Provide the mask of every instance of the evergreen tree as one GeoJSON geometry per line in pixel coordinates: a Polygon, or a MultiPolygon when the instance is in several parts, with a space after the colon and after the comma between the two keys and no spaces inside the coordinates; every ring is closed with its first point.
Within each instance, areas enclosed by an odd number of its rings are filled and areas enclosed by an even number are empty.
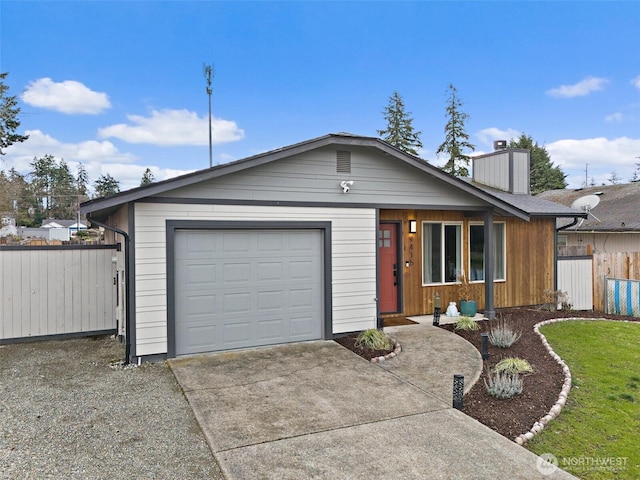
{"type": "Polygon", "coordinates": [[[523,133],[518,139],[512,139],[509,143],[509,148],[515,148],[528,149],[530,152],[530,190],[532,195],[548,190],[563,189],[567,186],[566,176],[562,171],[559,166],[554,166],[545,147],[540,145],[529,136],[523,133]]]}
{"type": "Polygon", "coordinates": [[[88,196],[89,177],[85,167],[81,162],[77,167],[76,182],[77,194],[82,197],[88,196]]]}
{"type": "Polygon", "coordinates": [[[21,109],[17,107],[17,101],[15,96],[5,96],[6,91],[10,88],[3,82],[9,73],[0,73],[0,155],[5,155],[4,149],[15,143],[22,142],[29,138],[28,136],[20,135],[15,132],[20,125],[20,122],[17,117],[21,109]]]}
{"type": "Polygon", "coordinates": [[[471,157],[462,152],[466,149],[474,151],[476,146],[469,142],[469,136],[465,130],[465,123],[468,119],[469,115],[460,111],[462,103],[457,94],[457,90],[452,83],[448,88],[449,95],[445,115],[448,119],[444,129],[445,133],[445,141],[437,148],[436,155],[446,153],[448,157],[447,163],[441,168],[445,171],[459,177],[465,177],[469,176],[469,172],[468,168],[471,157]]]}
{"type": "Polygon", "coordinates": [[[30,174],[31,183],[30,188],[32,193],[36,200],[34,207],[43,218],[53,218],[70,219],[75,217],[77,202],[77,192],[76,181],[64,160],[57,161],[52,155],[46,155],[41,158],[35,158],[31,164],[32,170],[30,174]]]}
{"type": "Polygon", "coordinates": [[[630,182],[636,182],[640,181],[640,163],[636,163],[636,168],[634,171],[633,175],[630,180],[630,182]]]}
{"type": "Polygon", "coordinates": [[[94,187],[96,192],[96,197],[107,197],[119,193],[120,189],[119,185],[119,181],[115,180],[109,173],[105,175],[101,175],[94,183],[94,187]]]}
{"type": "Polygon", "coordinates": [[[156,180],[153,174],[149,168],[146,168],[146,169],[142,176],[140,186],[144,186],[152,183],[156,180]]]}
{"type": "Polygon", "coordinates": [[[619,184],[621,180],[616,171],[612,171],[608,180],[611,184],[615,185],[619,184]]]}
{"type": "Polygon", "coordinates": [[[409,112],[405,112],[405,106],[401,96],[396,90],[389,99],[388,104],[383,111],[384,117],[387,122],[387,127],[383,130],[377,130],[378,135],[386,142],[398,148],[403,151],[413,155],[418,156],[418,150],[423,146],[420,139],[421,131],[414,131],[412,124],[413,120],[409,112]]]}

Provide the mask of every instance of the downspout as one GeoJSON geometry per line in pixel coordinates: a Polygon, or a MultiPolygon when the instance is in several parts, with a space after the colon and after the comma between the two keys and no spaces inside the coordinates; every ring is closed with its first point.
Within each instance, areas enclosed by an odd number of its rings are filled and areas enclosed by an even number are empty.
{"type": "Polygon", "coordinates": [[[558,232],[569,228],[576,225],[578,222],[580,217],[575,217],[571,223],[561,227],[556,228],[555,232],[554,241],[554,291],[558,291],[558,232]]]}
{"type": "Polygon", "coordinates": [[[126,309],[125,310],[125,357],[124,364],[126,365],[130,363],[130,354],[131,350],[130,335],[131,304],[130,299],[130,280],[129,276],[130,268],[129,262],[130,242],[130,238],[127,232],[112,226],[106,224],[91,218],[89,213],[85,216],[91,223],[97,225],[124,237],[125,245],[125,277],[126,281],[125,296],[126,309]]]}

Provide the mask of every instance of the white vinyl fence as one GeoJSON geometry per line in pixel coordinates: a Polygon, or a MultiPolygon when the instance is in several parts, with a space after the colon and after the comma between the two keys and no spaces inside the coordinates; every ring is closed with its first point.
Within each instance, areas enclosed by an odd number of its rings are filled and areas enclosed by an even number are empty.
{"type": "Polygon", "coordinates": [[[116,330],[116,288],[114,284],[116,250],[113,245],[105,246],[0,247],[0,344],[55,335],[105,333],[116,330]]]}
{"type": "Polygon", "coordinates": [[[592,266],[593,262],[591,256],[575,256],[573,257],[558,257],[557,266],[557,281],[558,289],[567,293],[569,302],[574,310],[592,310],[594,305],[593,298],[593,271],[592,266]]]}

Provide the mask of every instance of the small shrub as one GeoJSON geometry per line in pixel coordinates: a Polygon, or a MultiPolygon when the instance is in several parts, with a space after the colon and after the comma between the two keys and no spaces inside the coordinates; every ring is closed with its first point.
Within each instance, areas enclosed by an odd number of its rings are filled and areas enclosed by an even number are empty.
{"type": "Polygon", "coordinates": [[[472,331],[480,329],[480,325],[473,319],[469,317],[463,316],[457,320],[455,326],[455,330],[468,330],[472,331]]]}
{"type": "Polygon", "coordinates": [[[369,329],[360,333],[356,339],[355,344],[356,347],[361,348],[375,350],[388,350],[392,348],[392,342],[383,331],[374,329],[369,329]]]}
{"type": "Polygon", "coordinates": [[[501,348],[509,348],[518,341],[522,334],[511,327],[511,326],[506,320],[496,320],[491,326],[488,336],[489,342],[494,346],[501,348]]]}
{"type": "Polygon", "coordinates": [[[507,399],[519,394],[522,393],[523,385],[523,381],[520,376],[503,372],[496,372],[487,375],[489,379],[484,381],[486,390],[491,396],[502,399],[507,399]]]}
{"type": "Polygon", "coordinates": [[[515,374],[533,373],[533,369],[527,360],[515,357],[509,357],[504,359],[497,363],[494,367],[494,372],[498,373],[515,374]]]}

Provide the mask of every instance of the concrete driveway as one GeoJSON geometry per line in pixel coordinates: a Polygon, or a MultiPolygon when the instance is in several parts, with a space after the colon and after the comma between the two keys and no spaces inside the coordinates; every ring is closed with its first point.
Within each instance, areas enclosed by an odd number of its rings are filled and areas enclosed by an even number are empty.
{"type": "Polygon", "coordinates": [[[368,362],[332,341],[309,342],[234,352],[194,356],[171,360],[170,365],[188,400],[227,479],[267,478],[280,479],[367,479],[384,477],[410,479],[493,479],[575,478],[560,470],[546,476],[539,471],[537,456],[451,407],[452,373],[463,373],[467,379],[477,378],[482,365],[477,350],[458,336],[428,325],[416,325],[393,329],[405,349],[400,356],[379,366],[368,362]]]}

